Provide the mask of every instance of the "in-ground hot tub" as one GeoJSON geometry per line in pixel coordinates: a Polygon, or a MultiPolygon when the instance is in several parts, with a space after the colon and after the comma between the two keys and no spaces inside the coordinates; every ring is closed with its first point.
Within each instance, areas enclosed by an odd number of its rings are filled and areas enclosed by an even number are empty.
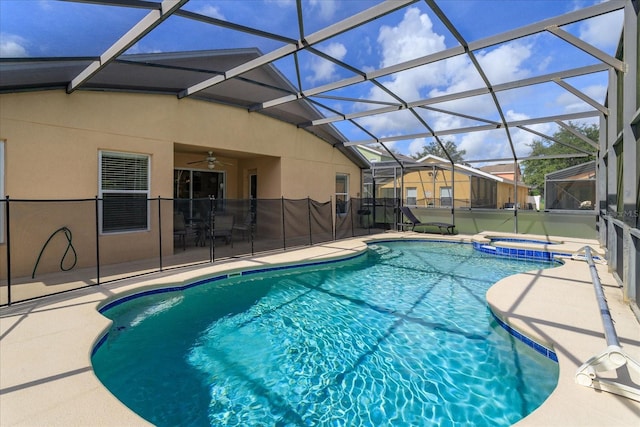
{"type": "Polygon", "coordinates": [[[552,260],[557,256],[572,256],[562,249],[562,241],[554,241],[543,236],[525,236],[521,237],[513,236],[487,235],[474,236],[473,245],[475,249],[485,253],[489,253],[494,255],[514,258],[536,260],[544,260],[548,261],[552,260]]]}
{"type": "Polygon", "coordinates": [[[539,244],[550,245],[557,244],[560,242],[555,242],[548,240],[540,239],[524,238],[502,237],[489,237],[492,244],[498,242],[526,243],[527,244],[539,244]]]}

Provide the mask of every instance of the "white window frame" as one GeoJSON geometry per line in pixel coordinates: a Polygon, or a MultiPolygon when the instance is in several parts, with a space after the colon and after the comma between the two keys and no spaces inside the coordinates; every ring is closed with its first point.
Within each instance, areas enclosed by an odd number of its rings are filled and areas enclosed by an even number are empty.
{"type": "Polygon", "coordinates": [[[336,173],[336,184],[338,177],[345,177],[345,192],[340,192],[340,193],[336,191],[335,195],[336,205],[336,215],[345,215],[347,212],[346,204],[348,204],[349,200],[349,184],[350,186],[349,174],[341,173],[336,173]],[[344,196],[345,205],[344,212],[338,212],[338,196],[344,196]]]}
{"type": "Polygon", "coordinates": [[[139,232],[145,232],[150,230],[150,218],[151,212],[149,200],[150,198],[151,176],[151,156],[147,154],[143,154],[105,150],[100,150],[98,158],[98,181],[99,197],[102,201],[99,212],[99,224],[101,234],[113,234],[139,232]],[[147,205],[146,226],[133,229],[124,228],[120,230],[109,230],[105,231],[103,222],[104,216],[104,194],[145,194],[147,201],[147,205]],[[102,176],[103,168],[103,155],[111,155],[125,158],[146,159],[147,165],[146,190],[126,189],[111,190],[103,188],[102,176]]]}
{"type": "Polygon", "coordinates": [[[453,191],[451,186],[442,186],[444,187],[440,187],[440,206],[443,207],[452,207],[454,203],[452,193],[453,195],[453,191]],[[451,200],[451,204],[443,204],[442,201],[445,198],[449,199],[451,200]]]}
{"type": "Polygon", "coordinates": [[[417,187],[408,187],[404,190],[406,190],[405,200],[407,205],[416,206],[417,204],[417,200],[418,194],[417,187]],[[410,199],[412,199],[413,203],[410,203],[410,199]]]}

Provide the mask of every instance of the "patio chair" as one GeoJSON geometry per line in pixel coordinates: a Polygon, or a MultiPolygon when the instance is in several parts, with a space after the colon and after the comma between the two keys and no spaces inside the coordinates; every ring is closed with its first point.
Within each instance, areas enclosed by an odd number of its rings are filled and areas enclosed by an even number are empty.
{"type": "MultiPolygon", "coordinates": [[[[421,222],[413,213],[408,207],[404,206],[399,208],[408,221],[407,225],[411,225],[411,231],[415,231],[414,230],[416,226],[434,226],[438,228],[442,234],[445,234],[445,230],[447,234],[454,234],[455,225],[453,224],[441,222],[421,222]]],[[[400,225],[404,225],[404,223],[400,225]]]]}
{"type": "Polygon", "coordinates": [[[246,236],[248,242],[251,238],[251,233],[250,235],[253,220],[253,216],[250,211],[245,215],[243,223],[235,223],[233,226],[233,230],[242,232],[243,241],[246,236]]]}
{"type": "Polygon", "coordinates": [[[184,250],[186,250],[187,226],[182,212],[174,212],[174,239],[178,238],[178,240],[182,245],[184,250]]]}
{"type": "Polygon", "coordinates": [[[212,218],[211,225],[213,230],[212,234],[212,238],[215,240],[216,237],[220,237],[224,238],[226,244],[232,243],[232,233],[234,225],[234,219],[233,215],[216,215],[212,218]]]}

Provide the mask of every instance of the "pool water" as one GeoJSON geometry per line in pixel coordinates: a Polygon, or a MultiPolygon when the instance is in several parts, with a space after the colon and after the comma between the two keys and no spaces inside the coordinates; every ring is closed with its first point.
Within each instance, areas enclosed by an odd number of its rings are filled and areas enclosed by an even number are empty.
{"type": "Polygon", "coordinates": [[[511,425],[538,407],[556,387],[558,365],[510,336],[493,319],[484,300],[487,289],[500,278],[520,272],[551,267],[549,262],[518,261],[486,255],[462,244],[410,242],[392,242],[371,246],[364,256],[332,264],[240,276],[178,291],[133,299],[108,309],[104,314],[115,322],[93,357],[94,371],[107,388],[136,413],[158,426],[197,425],[278,426],[396,426],[511,425]]]}

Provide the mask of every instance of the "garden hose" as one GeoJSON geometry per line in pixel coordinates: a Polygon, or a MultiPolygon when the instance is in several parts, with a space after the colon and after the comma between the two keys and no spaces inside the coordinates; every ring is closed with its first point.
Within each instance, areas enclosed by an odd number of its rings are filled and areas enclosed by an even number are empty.
{"type": "Polygon", "coordinates": [[[64,232],[66,238],[68,242],[67,247],[61,259],[60,263],[60,267],[61,271],[68,271],[74,268],[77,262],[77,254],[73,246],[72,241],[72,234],[70,229],[66,227],[61,227],[53,233],[51,235],[47,240],[42,248],[38,257],[32,273],[32,279],[34,279],[38,265],[45,249],[54,236],[61,231],[64,232]],[[70,249],[73,253],[74,260],[72,265],[68,268],[63,267],[64,261],[68,254],[70,249]]]}

